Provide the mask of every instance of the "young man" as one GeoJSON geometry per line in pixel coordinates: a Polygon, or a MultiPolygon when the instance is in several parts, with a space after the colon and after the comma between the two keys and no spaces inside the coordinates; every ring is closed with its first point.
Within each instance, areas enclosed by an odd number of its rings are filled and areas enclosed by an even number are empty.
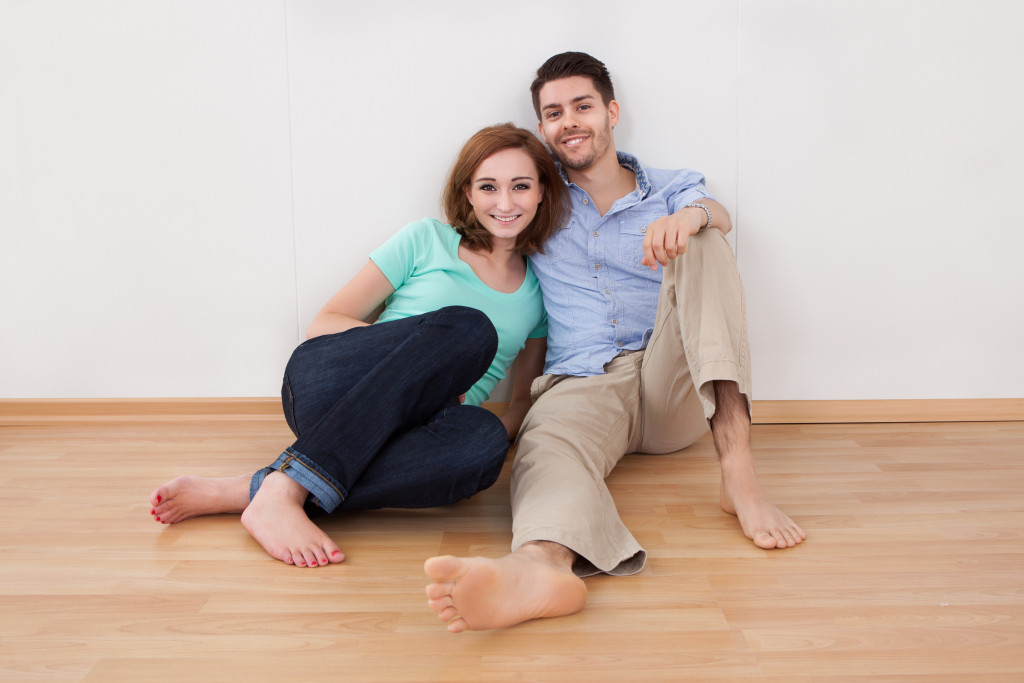
{"type": "Polygon", "coordinates": [[[613,133],[620,111],[604,64],[584,53],[563,53],[545,62],[531,88],[541,136],[560,163],[573,203],[572,221],[545,244],[545,253],[531,257],[543,290],[550,325],[545,372],[533,385],[534,403],[522,427],[512,472],[513,552],[502,559],[438,557],[426,561],[428,603],[452,632],[504,627],[534,618],[570,614],[585,606],[587,592],[581,577],[603,572],[623,576],[641,571],[647,555],[620,520],[604,480],[625,453],[668,453],[687,447],[711,428],[721,467],[721,507],[737,517],[744,532],[759,548],[788,548],[805,540],[804,531],[770,501],[755,472],[750,444],[750,374],[743,292],[733,254],[724,236],[732,227],[728,213],[708,192],[699,172],[644,169],[633,156],[616,152],[613,133]]]}

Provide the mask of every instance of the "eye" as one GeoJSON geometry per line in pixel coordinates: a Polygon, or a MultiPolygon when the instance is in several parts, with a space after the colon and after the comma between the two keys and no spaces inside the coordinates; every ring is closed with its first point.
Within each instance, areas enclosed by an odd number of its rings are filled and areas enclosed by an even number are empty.
{"type": "Polygon", "coordinates": [[[546,118],[551,119],[555,118],[561,113],[556,111],[551,111],[553,112],[549,112],[546,116],[546,118]]]}
{"type": "Polygon", "coordinates": [[[579,107],[579,110],[583,111],[587,110],[591,108],[591,105],[587,104],[584,104],[579,107]]]}
{"type": "Polygon", "coordinates": [[[516,190],[530,190],[531,186],[527,183],[519,183],[514,186],[515,191],[516,190]]]}
{"type": "Polygon", "coordinates": [[[493,185],[489,183],[486,183],[481,185],[476,189],[487,192],[494,191],[495,189],[493,185]]]}

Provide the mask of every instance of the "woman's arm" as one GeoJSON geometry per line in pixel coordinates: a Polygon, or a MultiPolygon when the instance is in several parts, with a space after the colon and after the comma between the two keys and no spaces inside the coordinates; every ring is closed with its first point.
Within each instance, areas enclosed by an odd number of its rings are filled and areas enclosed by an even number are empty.
{"type": "Polygon", "coordinates": [[[510,403],[501,420],[508,432],[510,441],[514,440],[525,417],[532,403],[530,394],[530,390],[533,380],[542,373],[544,364],[546,349],[546,337],[527,339],[524,347],[517,357],[516,364],[516,371],[510,403]]]}
{"type": "Polygon", "coordinates": [[[318,313],[307,329],[307,339],[326,334],[341,332],[354,327],[369,325],[365,321],[395,290],[388,279],[373,261],[369,261],[353,278],[336,293],[318,313]]]}

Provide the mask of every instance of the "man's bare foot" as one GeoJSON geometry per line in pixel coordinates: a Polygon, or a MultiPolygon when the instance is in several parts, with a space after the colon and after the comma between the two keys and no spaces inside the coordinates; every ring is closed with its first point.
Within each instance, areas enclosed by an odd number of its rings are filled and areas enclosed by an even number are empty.
{"type": "Polygon", "coordinates": [[[711,420],[713,439],[720,461],[722,476],[720,503],[723,510],[737,516],[745,534],[757,546],[765,549],[794,547],[806,538],[805,532],[773,504],[757,477],[750,445],[750,418],[746,397],[740,393],[736,382],[715,380],[716,411],[711,420]]]}
{"type": "Polygon", "coordinates": [[[295,481],[280,472],[274,471],[269,474],[242,514],[241,523],[254,539],[273,557],[286,563],[302,567],[315,567],[344,561],[344,555],[328,535],[309,519],[303,507],[309,492],[295,481]]]}
{"type": "Polygon", "coordinates": [[[561,616],[579,612],[587,601],[587,590],[583,581],[572,573],[572,552],[556,544],[544,542],[528,544],[501,559],[442,556],[430,558],[425,562],[424,570],[433,583],[427,586],[428,605],[447,625],[450,632],[503,628],[536,618],[561,616]]]}
{"type": "Polygon", "coordinates": [[[735,468],[727,473],[724,466],[720,494],[721,507],[726,512],[737,516],[745,535],[753,541],[758,547],[766,549],[794,547],[806,538],[806,534],[796,523],[773,504],[757,477],[752,468],[735,468]]]}
{"type": "Polygon", "coordinates": [[[162,485],[153,491],[150,497],[151,515],[155,521],[170,525],[196,516],[223,513],[242,513],[249,501],[249,485],[251,473],[234,477],[215,478],[180,476],[162,485]]]}

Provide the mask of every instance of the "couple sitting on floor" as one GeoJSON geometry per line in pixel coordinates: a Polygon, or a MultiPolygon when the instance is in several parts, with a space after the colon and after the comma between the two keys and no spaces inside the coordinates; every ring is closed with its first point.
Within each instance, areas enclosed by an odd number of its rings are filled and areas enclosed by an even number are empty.
{"type": "Polygon", "coordinates": [[[320,310],[286,368],[282,392],[285,417],[297,439],[268,468],[231,478],[178,477],[156,489],[151,496],[153,518],[165,524],[212,513],[241,513],[241,523],[270,555],[291,565],[317,567],[345,560],[341,548],[311,520],[319,514],[390,507],[434,507],[462,500],[495,483],[512,439],[517,443],[511,478],[513,551],[501,559],[434,557],[425,562],[428,603],[453,632],[505,627],[533,618],[570,614],[583,608],[588,594],[581,576],[634,574],[643,568],[647,555],[620,519],[604,480],[626,453],[667,453],[685,448],[711,429],[721,468],[721,507],[737,517],[745,534],[760,548],[791,548],[805,539],[804,531],[770,501],[755,473],[750,442],[750,370],[743,291],[732,252],[724,237],[732,221],[695,171],[644,169],[635,157],[616,151],[613,136],[620,110],[605,65],[587,54],[571,52],[554,56],[541,66],[530,89],[546,149],[532,133],[509,124],[485,128],[471,137],[458,156],[444,189],[443,206],[449,223],[426,219],[408,225],[370,254],[370,262],[320,310]],[[509,408],[500,419],[479,405],[518,358],[509,408]],[[374,324],[363,322],[383,302],[385,310],[374,324]]]}

